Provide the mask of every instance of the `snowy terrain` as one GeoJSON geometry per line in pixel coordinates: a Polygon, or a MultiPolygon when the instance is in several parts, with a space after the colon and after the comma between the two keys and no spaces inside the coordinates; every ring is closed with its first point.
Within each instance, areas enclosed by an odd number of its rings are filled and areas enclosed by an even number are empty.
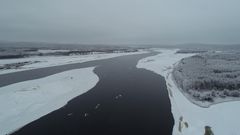
{"type": "Polygon", "coordinates": [[[43,49],[39,49],[36,51],[43,54],[50,53],[63,52],[68,52],[70,50],[57,50],[43,49]]]}
{"type": "Polygon", "coordinates": [[[173,76],[176,82],[181,89],[187,94],[189,99],[195,103],[202,106],[207,107],[213,104],[222,102],[227,101],[235,100],[239,100],[240,94],[240,54],[235,52],[217,52],[219,53],[212,52],[208,52],[210,53],[205,53],[182,59],[174,68],[173,72],[173,76]]]}
{"type": "MultiPolygon", "coordinates": [[[[138,52],[118,53],[99,53],[86,55],[82,55],[64,56],[40,56],[24,58],[12,59],[0,59],[0,70],[0,74],[4,74],[9,73],[20,71],[33,69],[47,67],[62,65],[67,64],[80,63],[95,60],[99,60],[121,56],[135,54],[147,53],[143,50],[139,50],[138,52]],[[1,69],[1,67],[6,66],[6,64],[11,65],[12,65],[11,68],[7,69],[1,69]],[[25,65],[16,68],[16,65],[21,65],[23,64],[25,65]]],[[[48,50],[44,50],[45,53],[48,50]]]]}
{"type": "Polygon", "coordinates": [[[173,131],[173,135],[204,135],[205,131],[212,132],[216,135],[240,135],[240,122],[239,118],[240,110],[240,101],[230,102],[226,102],[218,104],[213,105],[208,108],[204,108],[192,103],[186,97],[175,84],[172,78],[172,71],[175,63],[179,62],[183,58],[191,56],[195,54],[190,54],[174,53],[178,50],[173,50],[155,49],[155,50],[163,53],[154,56],[148,57],[140,60],[137,66],[139,68],[145,68],[165,77],[170,98],[172,107],[172,111],[175,121],[174,129],[173,131]]]}
{"type": "Polygon", "coordinates": [[[208,51],[201,49],[182,49],[180,50],[179,50],[175,53],[203,53],[208,51]]]}
{"type": "Polygon", "coordinates": [[[51,112],[64,106],[67,102],[73,98],[86,92],[95,86],[99,79],[97,75],[93,71],[94,67],[89,67],[91,68],[86,68],[78,69],[67,71],[46,77],[34,80],[17,83],[0,88],[0,135],[4,135],[14,131],[31,122],[51,112]]]}

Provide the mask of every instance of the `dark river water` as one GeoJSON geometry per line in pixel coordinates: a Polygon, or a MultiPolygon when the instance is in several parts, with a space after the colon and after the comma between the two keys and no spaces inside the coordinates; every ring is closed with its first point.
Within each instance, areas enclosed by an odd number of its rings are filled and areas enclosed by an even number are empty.
{"type": "Polygon", "coordinates": [[[67,70],[92,66],[97,66],[94,71],[100,79],[96,86],[86,93],[75,98],[69,101],[67,105],[39,119],[28,124],[13,134],[14,135],[98,135],[171,135],[174,123],[173,117],[171,111],[171,107],[164,78],[148,70],[136,68],[136,65],[139,60],[145,57],[156,54],[152,53],[150,54],[145,54],[124,56],[103,60],[60,66],[38,69],[3,75],[0,75],[0,86],[3,86],[22,81],[39,78],[67,70]]]}

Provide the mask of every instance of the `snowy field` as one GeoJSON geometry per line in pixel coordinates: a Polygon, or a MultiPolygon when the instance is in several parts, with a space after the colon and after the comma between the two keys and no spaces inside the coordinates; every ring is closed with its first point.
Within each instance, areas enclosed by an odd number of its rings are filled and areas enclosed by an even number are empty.
{"type": "MultiPolygon", "coordinates": [[[[20,71],[33,69],[47,67],[62,65],[69,64],[77,63],[81,63],[94,60],[100,60],[110,58],[127,55],[136,54],[140,54],[145,53],[148,51],[140,50],[138,52],[114,53],[99,53],[86,55],[82,55],[64,56],[39,56],[26,58],[10,59],[1,59],[0,62],[0,67],[5,65],[6,64],[13,64],[27,62],[25,63],[30,63],[32,64],[27,64],[18,68],[10,69],[4,69],[0,70],[0,74],[4,74],[9,73],[16,72],[20,71]]],[[[45,52],[48,50],[44,50],[45,52]]]]}
{"type": "Polygon", "coordinates": [[[0,88],[0,135],[4,135],[14,131],[31,122],[47,114],[64,106],[67,102],[73,98],[86,92],[95,86],[99,79],[97,75],[93,71],[94,67],[89,67],[91,68],[86,68],[78,69],[67,71],[39,79],[22,82],[3,87],[0,88]]]}
{"type": "Polygon", "coordinates": [[[139,61],[137,68],[145,68],[165,77],[170,98],[172,107],[172,111],[175,121],[174,129],[173,131],[173,135],[204,135],[205,129],[209,132],[213,132],[216,135],[240,135],[240,120],[238,117],[240,113],[240,101],[230,102],[226,102],[218,104],[213,105],[208,108],[203,108],[194,104],[188,100],[178,88],[173,80],[171,75],[174,64],[178,62],[183,58],[191,56],[195,54],[178,54],[174,53],[178,50],[154,49],[162,53],[158,55],[145,58],[139,61]]]}

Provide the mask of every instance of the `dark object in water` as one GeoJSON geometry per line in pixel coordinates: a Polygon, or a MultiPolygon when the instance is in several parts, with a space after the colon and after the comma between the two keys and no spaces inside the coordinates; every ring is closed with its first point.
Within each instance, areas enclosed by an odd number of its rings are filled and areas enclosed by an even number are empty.
{"type": "Polygon", "coordinates": [[[210,126],[205,126],[205,131],[204,135],[214,135],[213,131],[212,131],[210,126]]]}

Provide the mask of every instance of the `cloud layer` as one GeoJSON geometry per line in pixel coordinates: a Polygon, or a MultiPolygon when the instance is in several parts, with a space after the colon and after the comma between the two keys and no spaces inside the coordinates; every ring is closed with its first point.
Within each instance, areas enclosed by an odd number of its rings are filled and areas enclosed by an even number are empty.
{"type": "Polygon", "coordinates": [[[17,41],[35,41],[58,42],[93,43],[153,43],[166,44],[191,42],[212,43],[236,43],[240,42],[240,0],[177,0],[40,0],[2,0],[0,3],[0,40],[17,41]]]}

